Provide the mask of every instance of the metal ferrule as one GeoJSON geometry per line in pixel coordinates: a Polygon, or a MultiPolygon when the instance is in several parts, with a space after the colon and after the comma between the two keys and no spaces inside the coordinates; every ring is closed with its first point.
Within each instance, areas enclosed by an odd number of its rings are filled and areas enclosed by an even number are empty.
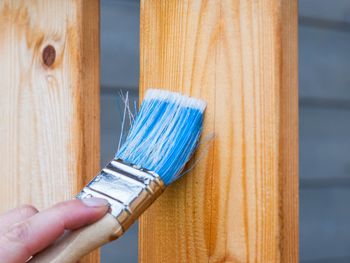
{"type": "Polygon", "coordinates": [[[107,199],[111,207],[110,212],[116,219],[122,227],[120,233],[115,233],[116,238],[117,237],[121,236],[130,226],[153,202],[165,189],[165,185],[158,175],[153,172],[123,161],[119,159],[114,159],[77,195],[78,199],[93,197],[98,197],[107,199]]]}

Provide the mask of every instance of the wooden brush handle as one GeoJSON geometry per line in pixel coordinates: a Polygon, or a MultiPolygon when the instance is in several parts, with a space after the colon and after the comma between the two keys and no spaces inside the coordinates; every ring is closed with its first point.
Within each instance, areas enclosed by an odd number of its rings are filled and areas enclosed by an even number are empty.
{"type": "Polygon", "coordinates": [[[117,220],[112,215],[108,213],[99,221],[93,224],[78,230],[66,234],[54,244],[35,256],[28,263],[70,263],[77,262],[82,257],[97,248],[107,243],[116,238],[116,233],[121,232],[121,227],[117,220]]]}

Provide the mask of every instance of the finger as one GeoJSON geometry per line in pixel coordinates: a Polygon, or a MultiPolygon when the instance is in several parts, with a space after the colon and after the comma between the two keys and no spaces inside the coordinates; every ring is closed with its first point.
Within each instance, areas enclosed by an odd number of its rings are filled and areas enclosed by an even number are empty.
{"type": "Polygon", "coordinates": [[[73,230],[92,223],[101,218],[109,209],[108,203],[105,199],[90,198],[83,201],[76,200],[60,203],[51,208],[39,213],[24,221],[16,224],[10,227],[9,231],[0,237],[0,258],[6,262],[23,262],[36,253],[48,246],[63,234],[66,229],[73,230]]]}
{"type": "Polygon", "coordinates": [[[6,213],[0,216],[0,235],[6,230],[7,230],[9,226],[15,223],[18,223],[38,213],[38,211],[34,206],[28,205],[23,205],[19,207],[9,211],[6,213]]]}

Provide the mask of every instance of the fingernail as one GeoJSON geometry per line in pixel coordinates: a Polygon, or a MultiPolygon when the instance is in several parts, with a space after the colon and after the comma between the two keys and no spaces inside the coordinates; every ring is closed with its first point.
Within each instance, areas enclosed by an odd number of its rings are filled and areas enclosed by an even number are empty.
{"type": "Polygon", "coordinates": [[[86,206],[91,207],[97,207],[108,206],[109,204],[107,200],[105,199],[93,197],[89,198],[82,199],[82,201],[86,206]]]}

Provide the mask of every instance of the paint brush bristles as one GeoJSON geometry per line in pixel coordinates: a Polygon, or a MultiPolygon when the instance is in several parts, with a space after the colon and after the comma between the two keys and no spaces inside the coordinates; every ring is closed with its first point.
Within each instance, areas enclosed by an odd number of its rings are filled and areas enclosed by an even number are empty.
{"type": "Polygon", "coordinates": [[[203,114],[206,105],[202,100],[196,99],[181,95],[177,93],[167,91],[152,89],[147,92],[139,112],[125,141],[115,157],[147,169],[152,171],[158,174],[166,185],[168,185],[178,178],[182,169],[196,148],[202,130],[203,114]]]}

